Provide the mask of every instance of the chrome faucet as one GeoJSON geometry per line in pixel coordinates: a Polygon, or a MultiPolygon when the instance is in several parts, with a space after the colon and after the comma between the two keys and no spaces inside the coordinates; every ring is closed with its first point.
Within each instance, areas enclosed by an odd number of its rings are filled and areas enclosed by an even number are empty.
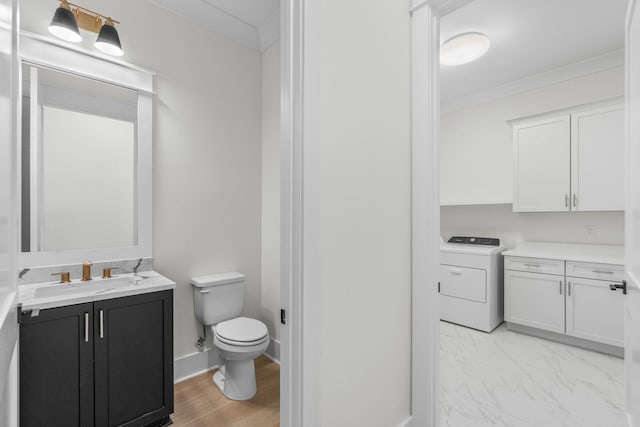
{"type": "Polygon", "coordinates": [[[83,263],[82,279],[80,280],[84,281],[88,281],[92,280],[91,273],[91,268],[92,264],[89,260],[83,263]]]}

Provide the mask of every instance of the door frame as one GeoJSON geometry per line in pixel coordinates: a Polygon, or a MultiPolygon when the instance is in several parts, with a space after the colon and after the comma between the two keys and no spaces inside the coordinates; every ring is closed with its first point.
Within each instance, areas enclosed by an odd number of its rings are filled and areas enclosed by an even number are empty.
{"type": "MultiPolygon", "coordinates": [[[[640,25],[640,22],[634,22],[633,16],[638,6],[637,0],[628,0],[627,16],[625,22],[625,92],[626,150],[625,193],[626,197],[625,204],[625,267],[629,290],[628,288],[625,304],[625,380],[625,410],[628,427],[637,427],[637,420],[638,411],[632,411],[631,406],[634,396],[638,394],[639,384],[631,384],[634,370],[638,370],[637,358],[633,353],[637,351],[638,339],[633,335],[637,328],[633,323],[639,312],[638,302],[640,302],[639,290],[640,279],[631,268],[638,248],[629,242],[629,233],[638,233],[638,227],[634,225],[634,201],[631,195],[634,189],[630,185],[633,179],[632,168],[636,169],[640,167],[634,153],[633,138],[639,135],[634,135],[633,118],[639,113],[633,107],[635,100],[632,96],[632,66],[632,59],[633,51],[639,49],[631,47],[635,44],[632,38],[632,25],[640,25]]],[[[632,235],[632,240],[637,242],[638,238],[632,235]]]]}
{"type": "Polygon", "coordinates": [[[438,427],[440,418],[439,409],[440,386],[439,381],[439,326],[440,322],[438,284],[440,225],[439,171],[440,85],[440,63],[439,59],[440,37],[440,18],[460,8],[474,0],[412,0],[410,9],[412,25],[412,127],[411,131],[412,147],[412,367],[412,395],[411,410],[413,419],[410,426],[438,427]]]}
{"type": "MultiPolygon", "coordinates": [[[[438,137],[439,119],[439,18],[474,0],[410,0],[408,11],[411,16],[412,72],[411,138],[412,156],[411,235],[412,307],[411,326],[411,388],[410,417],[402,427],[437,427],[439,418],[438,410],[439,302],[437,289],[439,256],[440,216],[438,137]]],[[[281,21],[281,280],[281,308],[286,311],[286,324],[281,325],[281,427],[316,426],[318,417],[316,411],[318,381],[316,376],[317,334],[315,290],[304,286],[303,273],[303,164],[304,143],[303,139],[304,19],[305,0],[280,0],[281,21]]]]}
{"type": "Polygon", "coordinates": [[[303,337],[313,337],[313,324],[309,315],[313,307],[305,303],[309,301],[309,292],[303,292],[302,271],[302,208],[303,186],[302,141],[303,51],[303,22],[304,0],[280,0],[280,78],[281,96],[280,101],[281,157],[281,251],[280,272],[281,278],[280,299],[286,320],[280,323],[280,426],[285,427],[310,426],[315,418],[312,412],[314,393],[317,388],[313,381],[311,358],[303,359],[305,348],[307,352],[313,344],[313,339],[307,340],[303,337]]]}

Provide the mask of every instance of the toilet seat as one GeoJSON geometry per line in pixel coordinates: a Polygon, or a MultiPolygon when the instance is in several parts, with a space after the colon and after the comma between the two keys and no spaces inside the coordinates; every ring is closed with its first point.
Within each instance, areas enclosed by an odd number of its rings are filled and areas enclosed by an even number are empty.
{"type": "Polygon", "coordinates": [[[243,317],[237,318],[222,322],[215,326],[213,329],[215,336],[220,342],[230,345],[239,346],[253,346],[258,345],[268,340],[268,331],[266,325],[259,320],[243,317]]]}

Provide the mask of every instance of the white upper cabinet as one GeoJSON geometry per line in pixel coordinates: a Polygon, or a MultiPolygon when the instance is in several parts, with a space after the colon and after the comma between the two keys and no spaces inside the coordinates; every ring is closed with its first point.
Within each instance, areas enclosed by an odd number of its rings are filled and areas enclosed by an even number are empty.
{"type": "Polygon", "coordinates": [[[569,211],[568,196],[570,189],[570,175],[568,167],[570,160],[570,115],[555,117],[522,124],[514,126],[514,189],[513,210],[519,212],[569,211]]]}
{"type": "Polygon", "coordinates": [[[514,190],[513,211],[518,212],[606,211],[624,210],[624,105],[608,103],[578,108],[513,121],[514,179],[513,184],[514,190]]]}
{"type": "Polygon", "coordinates": [[[579,211],[607,211],[624,209],[624,105],[617,105],[590,111],[572,114],[571,147],[571,166],[572,210],[579,211]]]}

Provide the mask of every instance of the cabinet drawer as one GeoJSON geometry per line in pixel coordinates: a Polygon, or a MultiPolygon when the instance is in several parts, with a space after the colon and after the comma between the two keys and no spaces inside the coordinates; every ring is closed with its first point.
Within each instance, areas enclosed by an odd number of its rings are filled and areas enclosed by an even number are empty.
{"type": "Polygon", "coordinates": [[[484,303],[486,302],[486,270],[449,265],[440,265],[440,280],[441,284],[440,293],[443,295],[484,303]]]}
{"type": "Polygon", "coordinates": [[[608,264],[585,263],[579,262],[567,261],[566,266],[566,276],[575,277],[600,280],[613,281],[619,282],[625,279],[624,265],[608,264]]]}
{"type": "Polygon", "coordinates": [[[558,260],[535,258],[519,257],[505,256],[505,269],[510,270],[531,272],[538,273],[558,275],[564,275],[564,260],[558,260]]]}

